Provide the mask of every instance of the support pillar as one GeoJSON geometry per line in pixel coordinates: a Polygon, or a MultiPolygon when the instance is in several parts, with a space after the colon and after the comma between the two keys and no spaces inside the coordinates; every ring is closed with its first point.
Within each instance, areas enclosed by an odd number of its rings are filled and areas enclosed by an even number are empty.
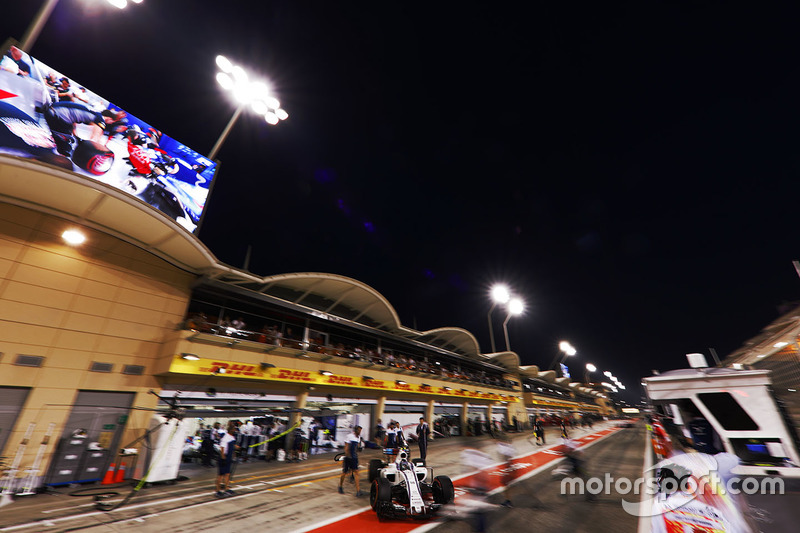
{"type": "MultiPolygon", "coordinates": [[[[303,409],[305,408],[308,396],[308,391],[304,390],[297,395],[294,404],[294,409],[303,409]]],[[[293,431],[286,435],[285,444],[285,449],[287,452],[287,457],[290,450],[292,450],[294,445],[294,431],[293,431]]],[[[296,411],[291,413],[289,420],[289,427],[292,427],[301,421],[302,417],[302,412],[296,411]]]]}
{"type": "Polygon", "coordinates": [[[434,413],[434,408],[435,400],[429,400],[426,408],[425,415],[426,421],[429,425],[430,431],[431,429],[430,438],[431,440],[434,439],[433,425],[434,413]]]}
{"type": "Polygon", "coordinates": [[[382,420],[384,413],[386,398],[385,396],[380,396],[377,400],[374,410],[374,421],[373,428],[367,433],[374,441],[375,437],[375,431],[374,429],[380,419],[384,429],[386,426],[382,420]]]}
{"type": "Polygon", "coordinates": [[[466,436],[468,427],[468,402],[464,401],[462,406],[461,417],[461,436],[466,436]]]}
{"type": "MultiPolygon", "coordinates": [[[[306,407],[307,399],[309,394],[307,390],[304,390],[297,395],[294,404],[294,409],[303,409],[306,407]]],[[[292,426],[300,421],[302,417],[302,413],[300,411],[291,413],[289,424],[292,426]]]]}

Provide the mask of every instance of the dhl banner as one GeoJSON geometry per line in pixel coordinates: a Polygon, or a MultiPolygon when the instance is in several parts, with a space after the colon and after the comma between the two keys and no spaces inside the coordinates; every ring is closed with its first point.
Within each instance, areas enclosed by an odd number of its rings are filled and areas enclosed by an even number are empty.
{"type": "Polygon", "coordinates": [[[554,401],[543,399],[535,398],[531,400],[531,405],[543,407],[570,408],[593,409],[600,410],[599,406],[590,405],[582,404],[571,402],[564,402],[554,401]]]}
{"type": "Polygon", "coordinates": [[[308,385],[317,385],[338,386],[372,390],[384,390],[388,392],[406,392],[446,396],[455,398],[493,400],[509,402],[518,402],[515,396],[439,386],[428,386],[421,384],[402,384],[389,380],[369,379],[333,374],[323,376],[320,372],[273,367],[264,369],[258,364],[224,362],[211,359],[185,360],[179,356],[173,359],[169,371],[173,373],[201,375],[216,374],[220,377],[247,378],[259,380],[300,383],[308,385]]]}

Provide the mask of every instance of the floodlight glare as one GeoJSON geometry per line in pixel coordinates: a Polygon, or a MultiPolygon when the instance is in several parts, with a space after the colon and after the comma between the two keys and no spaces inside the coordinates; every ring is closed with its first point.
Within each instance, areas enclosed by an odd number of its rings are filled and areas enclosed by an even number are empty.
{"type": "Polygon", "coordinates": [[[590,363],[587,363],[586,365],[586,369],[590,372],[594,372],[597,370],[596,366],[590,363]]]}
{"type": "Polygon", "coordinates": [[[524,311],[524,304],[522,300],[518,298],[514,298],[509,301],[508,310],[509,314],[514,315],[521,315],[524,311]]]}
{"type": "Polygon", "coordinates": [[[107,0],[109,4],[120,9],[124,9],[127,5],[127,0],[107,0]]]}
{"type": "Polygon", "coordinates": [[[270,96],[265,96],[264,101],[268,107],[274,110],[276,110],[280,107],[280,103],[278,99],[274,97],[270,96]]]}
{"type": "Polygon", "coordinates": [[[271,96],[270,91],[266,83],[262,81],[252,82],[252,89],[254,93],[255,97],[264,100],[271,96]]]}
{"type": "Polygon", "coordinates": [[[233,115],[207,157],[212,160],[216,157],[220,149],[243,110],[248,103],[256,113],[264,117],[267,123],[274,125],[288,117],[288,113],[280,108],[280,102],[272,95],[269,84],[263,81],[250,81],[247,73],[240,65],[235,65],[223,55],[217,55],[215,61],[221,72],[217,73],[216,78],[219,84],[226,90],[232,91],[234,98],[239,104],[233,115]]]}
{"type": "Polygon", "coordinates": [[[231,74],[235,81],[239,84],[246,84],[248,80],[247,74],[241,66],[236,65],[231,68],[231,74]]]}
{"type": "Polygon", "coordinates": [[[499,284],[492,287],[491,292],[491,296],[492,300],[496,303],[503,304],[507,303],[511,298],[509,290],[507,286],[499,284]]]}
{"type": "Polygon", "coordinates": [[[216,76],[217,82],[226,90],[230,90],[234,88],[235,83],[233,79],[227,74],[223,72],[219,72],[216,76]]]}
{"type": "Polygon", "coordinates": [[[264,102],[260,100],[254,100],[251,104],[252,108],[254,112],[260,115],[266,114],[268,112],[268,108],[264,102]]]}
{"type": "MultiPolygon", "coordinates": [[[[561,341],[559,344],[559,350],[564,353],[564,356],[560,358],[562,363],[567,357],[576,355],[577,351],[568,341],[561,341]]],[[[549,368],[552,368],[559,360],[559,356],[556,356],[551,364],[549,368]]]]}

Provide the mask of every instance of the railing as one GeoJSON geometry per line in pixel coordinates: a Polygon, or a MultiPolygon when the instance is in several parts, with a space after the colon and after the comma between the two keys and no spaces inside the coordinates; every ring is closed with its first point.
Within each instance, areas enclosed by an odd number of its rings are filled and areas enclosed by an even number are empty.
{"type": "Polygon", "coordinates": [[[252,331],[238,327],[241,324],[229,323],[216,323],[199,316],[193,316],[184,321],[181,328],[236,340],[244,340],[311,353],[370,363],[413,373],[429,374],[433,377],[489,386],[509,390],[516,390],[511,381],[492,376],[475,375],[469,371],[450,368],[438,361],[422,360],[401,354],[379,351],[375,349],[346,346],[342,343],[326,344],[318,340],[308,341],[285,335],[275,326],[265,327],[260,331],[252,331]]]}

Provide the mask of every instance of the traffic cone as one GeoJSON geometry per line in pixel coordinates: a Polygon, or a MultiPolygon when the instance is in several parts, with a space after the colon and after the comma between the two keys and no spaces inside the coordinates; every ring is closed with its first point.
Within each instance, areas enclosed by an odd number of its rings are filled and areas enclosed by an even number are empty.
{"type": "Polygon", "coordinates": [[[114,477],[114,483],[122,483],[124,480],[126,466],[124,462],[121,464],[114,477]]]}
{"type": "Polygon", "coordinates": [[[116,465],[115,463],[111,463],[102,481],[101,480],[101,485],[106,485],[114,483],[114,473],[116,465]]]}

